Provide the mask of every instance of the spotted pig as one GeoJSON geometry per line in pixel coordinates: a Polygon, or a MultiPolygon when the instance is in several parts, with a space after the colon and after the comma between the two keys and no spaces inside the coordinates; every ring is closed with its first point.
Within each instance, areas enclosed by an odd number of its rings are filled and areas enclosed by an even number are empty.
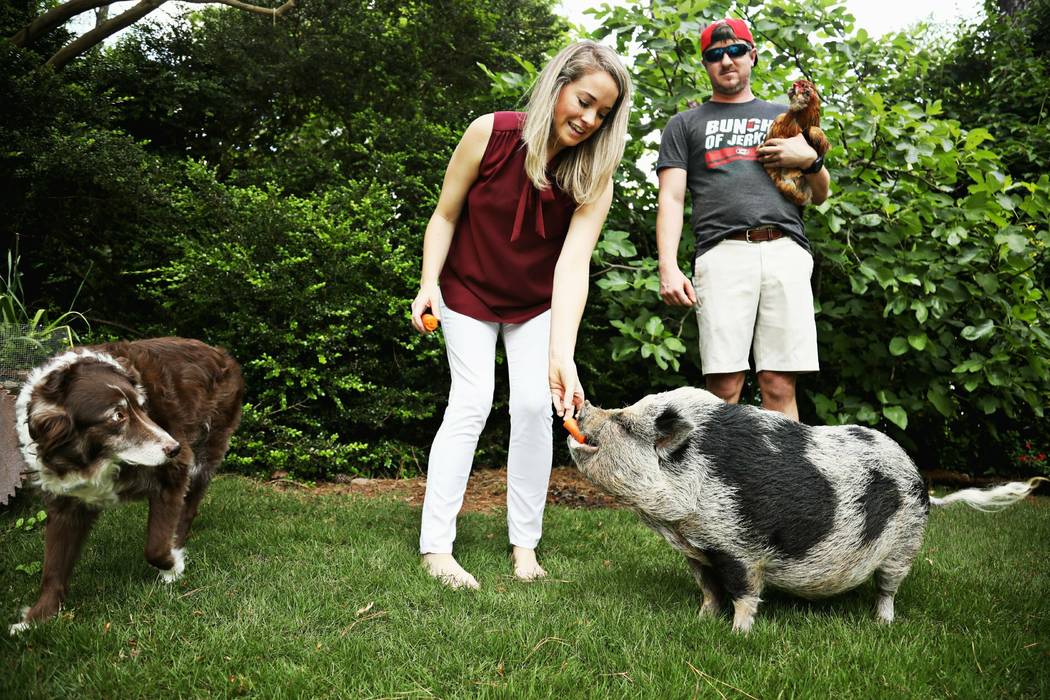
{"type": "Polygon", "coordinates": [[[751,627],[765,584],[809,599],[845,592],[876,576],[878,620],[889,624],[894,618],[894,596],[920,548],[930,506],[960,501],[980,509],[1002,508],[1022,498],[1036,488],[1038,479],[984,490],[967,489],[938,500],[930,497],[913,461],[895,441],[874,429],[857,426],[809,426],[759,408],[726,403],[707,391],[689,387],[650,396],[622,410],[605,410],[585,403],[577,418],[587,443],[567,439],[573,460],[582,474],[633,508],[645,523],[683,554],[704,597],[700,615],[718,614],[724,601],[733,603],[733,630],[746,633],[751,627]]]}

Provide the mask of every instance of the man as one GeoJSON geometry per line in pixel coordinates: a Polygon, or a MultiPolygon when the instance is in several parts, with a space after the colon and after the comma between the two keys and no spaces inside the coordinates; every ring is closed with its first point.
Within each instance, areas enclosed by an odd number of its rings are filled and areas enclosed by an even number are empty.
{"type": "Polygon", "coordinates": [[[818,370],[816,335],[810,279],[813,264],[809,243],[804,234],[801,208],[780,195],[762,166],[767,165],[802,169],[813,192],[812,201],[817,205],[828,197],[830,177],[817,153],[801,136],[763,141],[773,118],[786,111],[786,106],[757,100],[750,89],[750,74],[758,59],[751,31],[742,19],[720,19],[701,33],[701,55],[713,89],[712,97],[700,106],[672,117],[664,130],[657,165],[659,188],[657,235],[662,300],[673,306],[697,305],[702,368],[708,390],[730,403],[739,401],[753,343],[755,365],[763,406],[799,419],[795,397],[797,373],[818,370]],[[677,259],[687,186],[692,196],[692,224],[697,246],[693,281],[680,270],[677,259]]]}

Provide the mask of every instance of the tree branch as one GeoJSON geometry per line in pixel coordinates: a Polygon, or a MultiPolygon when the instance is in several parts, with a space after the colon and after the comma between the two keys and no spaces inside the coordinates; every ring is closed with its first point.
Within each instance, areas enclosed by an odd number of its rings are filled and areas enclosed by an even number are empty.
{"type": "MultiPolygon", "coordinates": [[[[46,63],[57,71],[75,58],[119,31],[129,26],[167,2],[167,0],[144,0],[114,18],[107,18],[108,10],[114,0],[69,0],[42,14],[9,39],[15,46],[22,47],[30,45],[42,36],[54,30],[73,18],[87,11],[102,7],[107,9],[96,17],[96,26],[56,52],[46,63]]],[[[239,10],[265,15],[277,19],[296,7],[295,0],[287,0],[277,7],[270,8],[238,0],[183,0],[197,4],[223,4],[239,10]]]]}
{"type": "Polygon", "coordinates": [[[57,6],[37,17],[32,22],[9,39],[16,47],[22,47],[32,44],[36,39],[60,26],[73,17],[89,10],[111,4],[113,0],[72,0],[57,6]]]}
{"type": "Polygon", "coordinates": [[[109,36],[129,26],[164,4],[168,0],[141,0],[140,2],[123,13],[95,27],[61,49],[47,61],[47,65],[58,71],[72,60],[99,43],[109,36]]]}
{"type": "Polygon", "coordinates": [[[222,4],[242,10],[274,17],[281,17],[295,7],[295,0],[288,0],[278,7],[272,8],[246,3],[239,0],[185,0],[183,1],[199,4],[222,4]]]}

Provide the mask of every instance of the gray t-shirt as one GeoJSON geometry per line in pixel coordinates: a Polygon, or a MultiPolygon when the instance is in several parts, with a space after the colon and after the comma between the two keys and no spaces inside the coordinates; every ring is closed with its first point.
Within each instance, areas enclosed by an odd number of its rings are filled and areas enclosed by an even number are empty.
{"type": "Polygon", "coordinates": [[[747,103],[707,102],[671,118],[663,132],[656,171],[671,167],[687,170],[687,186],[692,194],[692,212],[691,223],[697,245],[696,256],[701,255],[728,235],[767,225],[782,229],[807,250],[811,248],[804,234],[801,208],[781,195],[757,159],[756,149],[764,140],[771,122],[786,110],[787,106],[755,99],[747,103]]]}

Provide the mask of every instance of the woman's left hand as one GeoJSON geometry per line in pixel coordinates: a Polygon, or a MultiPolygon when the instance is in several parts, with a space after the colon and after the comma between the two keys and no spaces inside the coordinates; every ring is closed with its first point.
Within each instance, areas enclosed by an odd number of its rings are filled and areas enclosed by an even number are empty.
{"type": "Polygon", "coordinates": [[[574,362],[570,360],[562,362],[551,359],[549,363],[549,381],[552,401],[555,412],[559,417],[567,418],[573,416],[576,408],[582,406],[584,399],[584,391],[579,381],[574,362]]]}

